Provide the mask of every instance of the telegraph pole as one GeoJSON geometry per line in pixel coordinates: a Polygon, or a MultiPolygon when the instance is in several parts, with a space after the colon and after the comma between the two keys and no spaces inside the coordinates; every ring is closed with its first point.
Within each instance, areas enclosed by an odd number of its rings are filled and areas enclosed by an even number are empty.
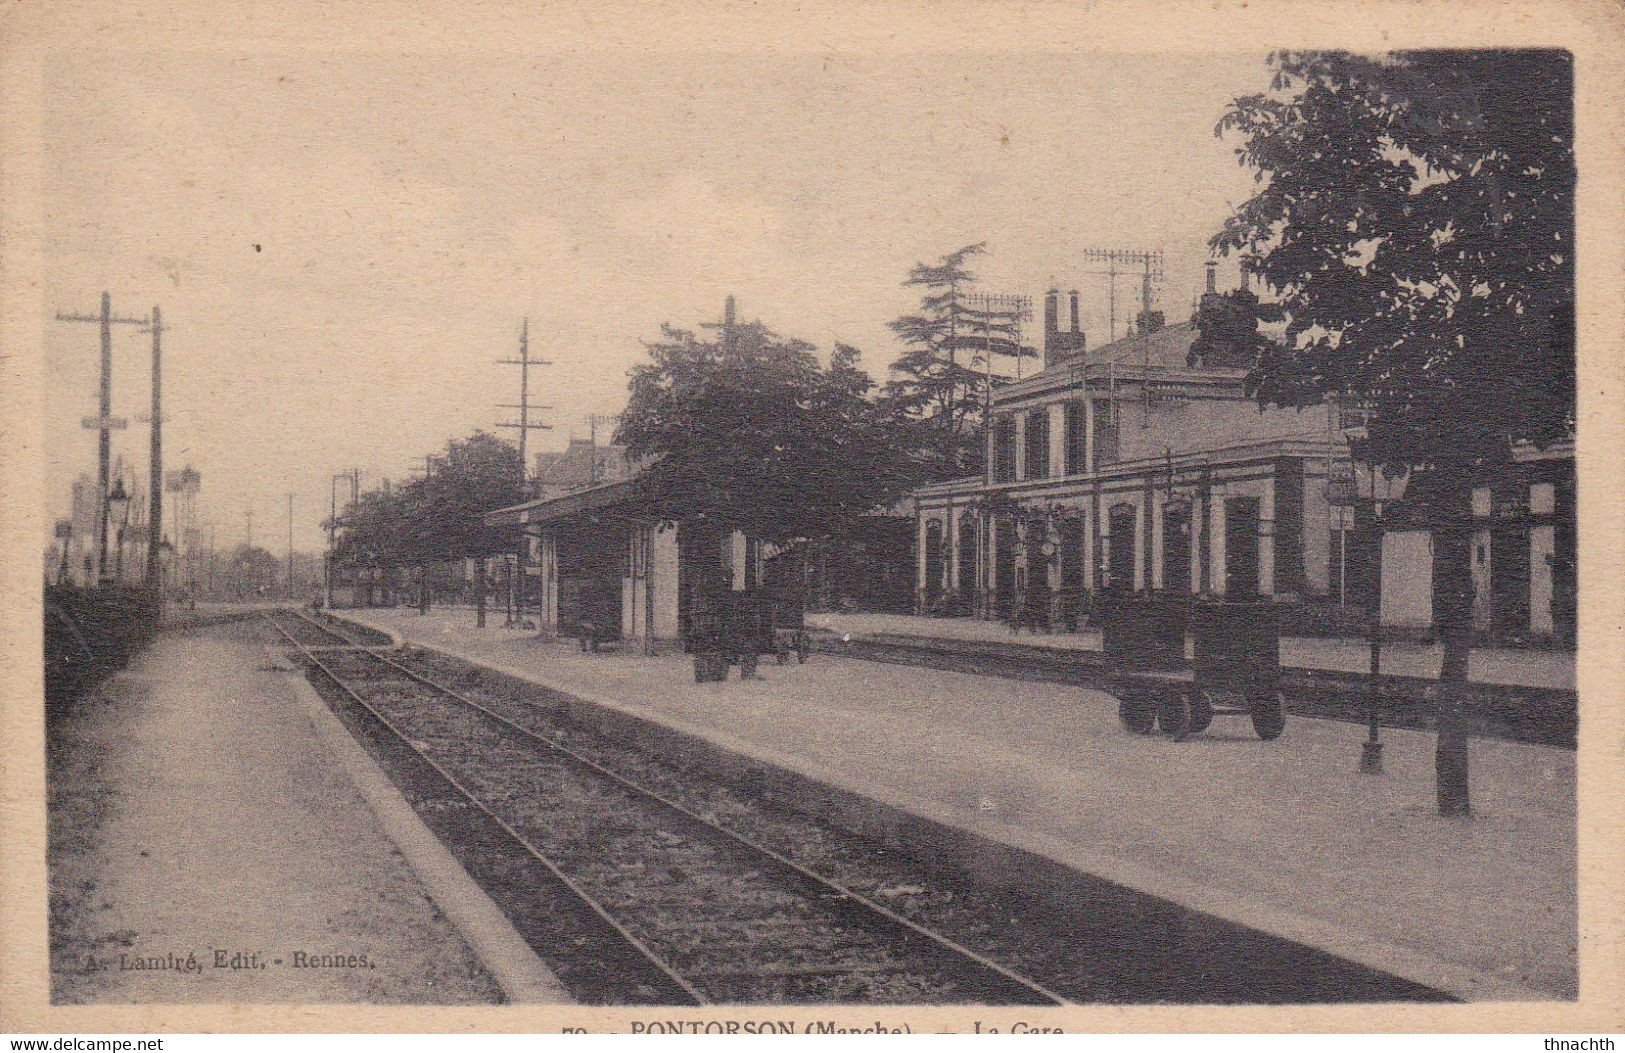
{"type": "Polygon", "coordinates": [[[116,324],[147,325],[146,318],[118,317],[112,315],[109,292],[103,291],[99,315],[57,312],[55,320],[62,321],[98,323],[100,327],[100,357],[99,416],[95,418],[82,418],[82,427],[99,431],[98,448],[98,489],[99,505],[97,517],[96,542],[98,551],[97,580],[99,585],[106,576],[108,523],[109,516],[108,497],[110,484],[111,430],[125,428],[128,422],[111,417],[111,325],[116,324]]]}
{"type": "MultiPolygon", "coordinates": [[[[519,358],[498,360],[498,364],[520,366],[520,400],[516,407],[519,412],[519,420],[515,422],[502,422],[498,427],[517,428],[519,432],[518,447],[521,466],[521,488],[522,500],[530,497],[529,483],[530,473],[527,456],[527,439],[529,431],[534,429],[549,430],[551,425],[531,422],[529,418],[530,405],[528,385],[529,371],[533,362],[528,351],[528,317],[522,321],[519,358]]],[[[516,552],[515,573],[510,581],[509,590],[510,607],[514,617],[522,616],[527,534],[522,524],[516,552]]],[[[549,361],[538,359],[533,363],[540,366],[551,365],[549,361]]]]}
{"type": "Polygon", "coordinates": [[[330,482],[330,515],[328,523],[328,543],[326,556],[324,563],[325,609],[331,610],[333,605],[333,583],[336,518],[336,483],[341,476],[334,474],[330,482]]]}
{"type": "Polygon", "coordinates": [[[518,409],[519,414],[518,422],[501,422],[498,427],[513,428],[519,430],[518,445],[521,463],[524,497],[529,498],[529,480],[530,474],[527,457],[527,439],[529,430],[550,430],[550,425],[529,420],[530,409],[551,409],[549,406],[532,406],[529,397],[528,379],[531,365],[550,366],[550,361],[531,358],[528,348],[528,317],[522,321],[519,358],[498,360],[498,364],[520,366],[520,401],[515,404],[499,404],[500,408],[518,409]]]}
{"type": "Polygon", "coordinates": [[[326,608],[330,610],[333,606],[334,592],[335,552],[337,517],[337,486],[340,479],[348,479],[351,484],[351,502],[352,506],[358,501],[359,485],[359,469],[353,467],[351,471],[346,473],[332,473],[330,481],[330,515],[328,525],[328,549],[325,561],[325,594],[326,608]]]}
{"type": "Polygon", "coordinates": [[[1109,269],[1104,273],[1109,276],[1112,302],[1110,306],[1112,339],[1116,339],[1116,279],[1119,273],[1117,264],[1138,265],[1142,270],[1142,317],[1151,311],[1152,283],[1162,281],[1164,270],[1163,252],[1157,251],[1114,249],[1084,249],[1081,257],[1087,261],[1108,263],[1109,269]]]}
{"type": "Polygon", "coordinates": [[[287,597],[292,600],[294,596],[293,526],[294,494],[290,492],[286,495],[288,504],[287,531],[287,597]]]}
{"type": "Polygon", "coordinates": [[[594,484],[600,483],[600,465],[598,455],[597,430],[600,423],[617,426],[621,419],[620,415],[608,415],[592,414],[587,418],[589,425],[590,463],[589,470],[589,483],[594,484]]]}
{"type": "Polygon", "coordinates": [[[161,427],[161,334],[163,330],[159,306],[153,305],[150,326],[152,339],[151,374],[151,415],[149,489],[149,530],[146,586],[154,602],[162,604],[161,528],[162,522],[163,466],[161,427]]]}
{"type": "Polygon", "coordinates": [[[250,509],[245,511],[246,534],[245,549],[252,549],[252,542],[253,538],[252,529],[254,512],[250,509]]]}

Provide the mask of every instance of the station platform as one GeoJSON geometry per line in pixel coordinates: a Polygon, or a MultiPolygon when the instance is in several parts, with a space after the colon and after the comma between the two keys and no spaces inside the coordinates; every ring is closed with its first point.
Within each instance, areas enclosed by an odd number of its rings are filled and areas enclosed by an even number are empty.
{"type": "Polygon", "coordinates": [[[1561,748],[1476,739],[1472,747],[1474,817],[1464,822],[1435,814],[1432,734],[1390,729],[1383,732],[1385,774],[1358,773],[1363,727],[1344,722],[1293,717],[1279,741],[1261,743],[1243,718],[1220,718],[1209,731],[1181,743],[1125,733],[1110,695],[1081,688],[815,655],[804,665],[763,664],[758,681],[695,684],[688,656],[579,652],[573,641],[545,642],[494,617],[480,630],[469,609],[335,611],[404,639],[704,738],[716,744],[1204,913],[1315,947],[1466,999],[1573,999],[1577,991],[1576,754],[1561,748]]]}
{"type": "MultiPolygon", "coordinates": [[[[963,618],[861,613],[809,613],[808,625],[833,633],[878,639],[1033,647],[1064,651],[1101,652],[1102,644],[1099,629],[1086,629],[1076,633],[1015,633],[1003,622],[963,618]]],[[[1576,661],[1572,652],[1524,648],[1475,648],[1469,655],[1469,679],[1481,683],[1565,691],[1575,691],[1576,661]]],[[[1281,665],[1297,669],[1362,674],[1369,670],[1369,644],[1361,638],[1283,637],[1281,641],[1281,665]]],[[[1387,640],[1381,644],[1379,670],[1383,675],[1437,679],[1443,657],[1439,645],[1387,640]]]]}
{"type": "Polygon", "coordinates": [[[239,612],[209,610],[177,617],[185,630],[161,632],[131,665],[82,697],[52,734],[50,786],[51,999],[63,1003],[323,1003],[488,1004],[503,1001],[503,992],[436,906],[322,737],[288,677],[267,662],[268,629],[255,620],[205,626],[215,616],[239,612]]]}

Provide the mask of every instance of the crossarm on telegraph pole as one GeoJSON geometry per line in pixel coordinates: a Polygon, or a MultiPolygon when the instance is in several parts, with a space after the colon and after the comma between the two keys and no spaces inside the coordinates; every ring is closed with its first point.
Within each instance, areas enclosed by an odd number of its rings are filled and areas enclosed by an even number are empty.
{"type": "Polygon", "coordinates": [[[116,324],[148,325],[147,318],[116,316],[112,314],[109,292],[103,291],[99,313],[57,312],[55,320],[64,322],[95,323],[100,326],[100,358],[99,413],[98,418],[86,418],[83,423],[86,428],[98,431],[98,507],[96,541],[98,553],[97,584],[101,583],[107,576],[108,497],[110,480],[111,430],[125,427],[126,423],[111,417],[111,325],[116,324]]]}

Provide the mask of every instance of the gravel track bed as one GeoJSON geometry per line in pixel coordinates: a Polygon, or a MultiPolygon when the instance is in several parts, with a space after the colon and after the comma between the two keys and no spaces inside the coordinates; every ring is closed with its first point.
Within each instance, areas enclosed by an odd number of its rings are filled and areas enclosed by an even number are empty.
{"type": "Polygon", "coordinates": [[[523,727],[543,735],[741,835],[863,895],[1076,1001],[1144,1002],[1147,993],[1143,970],[1122,967],[1126,948],[1097,945],[1085,935],[1046,916],[1030,901],[1006,891],[974,887],[963,875],[930,868],[890,848],[687,770],[667,757],[658,758],[607,739],[572,722],[543,698],[515,699],[510,691],[489,685],[477,668],[439,655],[415,652],[397,659],[420,674],[468,695],[523,727]]]}
{"type": "Polygon", "coordinates": [[[308,610],[307,615],[325,627],[329,627],[347,641],[366,646],[390,647],[393,643],[392,638],[386,633],[346,620],[335,617],[322,610],[308,610]]]}
{"type": "Polygon", "coordinates": [[[389,776],[407,802],[507,916],[521,936],[542,956],[571,995],[585,1005],[649,1005],[671,1000],[664,987],[624,956],[606,952],[602,928],[538,861],[520,849],[481,809],[451,786],[403,742],[386,732],[325,675],[301,656],[297,658],[319,695],[331,705],[340,720],[389,776]]]}
{"type": "MultiPolygon", "coordinates": [[[[346,646],[353,642],[336,629],[329,629],[316,624],[292,612],[275,610],[265,611],[265,616],[271,620],[274,624],[288,633],[302,645],[312,647],[346,646]]],[[[284,642],[278,637],[277,642],[284,642]]]]}
{"type": "MultiPolygon", "coordinates": [[[[541,850],[677,972],[717,1002],[957,1003],[987,1001],[986,989],[919,940],[873,930],[825,894],[679,816],[465,706],[441,697],[362,654],[329,654],[322,660],[483,802],[541,850]]],[[[653,786],[647,771],[604,765],[653,786]]],[[[511,718],[536,714],[510,705],[493,709],[511,718]]],[[[539,733],[555,738],[562,729],[537,727],[539,733]]],[[[674,791],[680,787],[666,782],[653,788],[674,791]]],[[[566,733],[574,749],[579,733],[566,733]]]]}

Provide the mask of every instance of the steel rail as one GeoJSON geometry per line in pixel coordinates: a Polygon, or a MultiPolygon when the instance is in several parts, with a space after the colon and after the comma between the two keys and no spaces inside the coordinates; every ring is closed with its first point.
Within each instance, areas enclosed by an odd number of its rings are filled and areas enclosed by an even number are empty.
{"type": "Polygon", "coordinates": [[[654,802],[715,834],[795,875],[825,893],[914,936],[925,939],[948,957],[999,977],[1006,984],[1056,1005],[1070,1004],[1062,996],[946,936],[908,918],[850,888],[697,813],[653,789],[644,786],[555,741],[517,723],[448,686],[427,677],[376,650],[360,651],[415,681],[480,712],[491,719],[603,776],[635,795],[654,802]]]}
{"type": "MultiPolygon", "coordinates": [[[[599,902],[561,870],[545,853],[493,811],[453,775],[421,749],[396,725],[365,700],[310,649],[267,615],[266,621],[303,654],[305,658],[433,770],[453,789],[492,821],[508,836],[546,869],[548,873],[612,930],[643,959],[697,1005],[709,1004],[710,1000],[611,915],[599,902]]],[[[373,651],[362,650],[349,653],[369,655],[391,665],[395,665],[373,651]]]]}
{"type": "MultiPolygon", "coordinates": [[[[261,615],[265,618],[286,637],[291,638],[291,634],[282,626],[277,624],[272,615],[277,613],[294,615],[297,621],[341,642],[340,646],[366,646],[359,644],[356,640],[313,618],[300,609],[283,607],[260,611],[261,615]]],[[[326,647],[331,646],[324,644],[298,644],[302,647],[326,647]]]]}
{"type": "Polygon", "coordinates": [[[301,608],[287,608],[287,610],[306,623],[343,641],[348,645],[360,647],[371,647],[375,645],[363,643],[352,636],[331,624],[317,619],[301,608]]]}

